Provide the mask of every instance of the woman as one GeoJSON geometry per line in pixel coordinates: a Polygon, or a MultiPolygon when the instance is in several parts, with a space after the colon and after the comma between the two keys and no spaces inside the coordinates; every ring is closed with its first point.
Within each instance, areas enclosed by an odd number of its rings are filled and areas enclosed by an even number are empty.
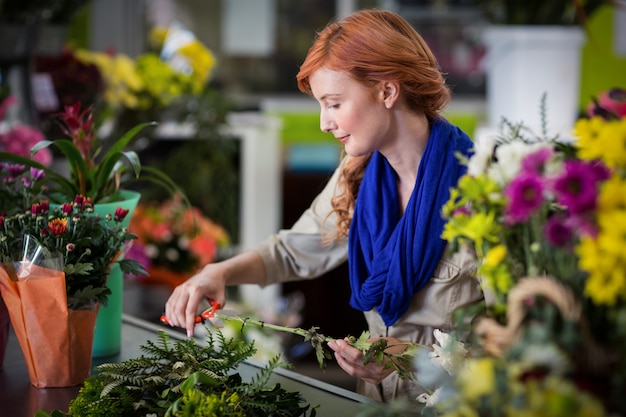
{"type": "MultiPolygon", "coordinates": [[[[467,252],[451,255],[446,252],[446,242],[439,238],[444,225],[440,212],[449,195],[449,190],[464,172],[455,153],[469,154],[472,144],[467,135],[443,119],[439,113],[449,101],[450,94],[435,58],[421,37],[403,18],[392,12],[372,9],[360,11],[321,30],[309,51],[297,77],[300,90],[313,96],[320,104],[320,128],[334,135],[344,146],[346,155],[324,189],[290,230],[281,230],[251,250],[219,263],[209,264],[195,276],[175,289],[166,305],[166,316],[173,325],[185,327],[191,335],[200,300],[210,298],[224,304],[225,285],[252,283],[261,285],[317,277],[348,260],[352,307],[364,311],[372,337],[386,337],[390,343],[410,341],[428,345],[434,344],[434,329],[451,330],[451,313],[457,307],[483,299],[483,295],[474,276],[475,264],[467,252]]],[[[329,344],[340,367],[359,379],[358,391],[383,402],[400,396],[414,400],[421,392],[419,386],[399,379],[398,374],[378,364],[363,365],[363,355],[341,339],[329,344]]]]}

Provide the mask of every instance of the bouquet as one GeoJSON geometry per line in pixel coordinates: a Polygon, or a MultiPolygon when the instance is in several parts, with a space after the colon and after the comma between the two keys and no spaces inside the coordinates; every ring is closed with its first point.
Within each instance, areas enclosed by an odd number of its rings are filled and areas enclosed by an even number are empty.
{"type": "Polygon", "coordinates": [[[528,131],[524,126],[505,123],[507,130],[500,136],[477,143],[474,154],[466,161],[468,172],[459,180],[442,212],[447,220],[443,235],[453,251],[465,245],[475,252],[478,262],[478,271],[489,307],[470,325],[472,346],[468,361],[456,375],[439,380],[439,388],[430,394],[437,396],[434,407],[445,415],[459,415],[460,410],[471,410],[478,415],[606,415],[626,412],[626,356],[626,255],[623,251],[626,219],[626,119],[614,110],[594,108],[590,118],[579,119],[574,128],[576,143],[567,143],[528,131]]]}

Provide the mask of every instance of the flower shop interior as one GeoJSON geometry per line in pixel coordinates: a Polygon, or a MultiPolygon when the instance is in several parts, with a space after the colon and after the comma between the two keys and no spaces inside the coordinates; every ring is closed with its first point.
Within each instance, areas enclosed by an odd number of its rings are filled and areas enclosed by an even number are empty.
{"type": "MultiPolygon", "coordinates": [[[[623,197],[598,197],[592,226],[579,219],[574,228],[589,230],[590,237],[577,234],[569,252],[564,249],[555,262],[535,263],[518,274],[501,269],[519,253],[502,236],[529,218],[524,211],[508,211],[505,201],[517,198],[513,187],[493,189],[502,190],[501,217],[461,218],[462,204],[480,205],[459,182],[458,203],[442,209],[449,222],[442,236],[454,247],[470,245],[482,260],[480,272],[494,288],[495,314],[480,322],[481,352],[502,358],[504,333],[513,338],[517,361],[540,361],[543,365],[522,377],[546,381],[568,354],[587,345],[581,334],[618,331],[619,336],[593,339],[591,353],[624,356],[626,345],[626,256],[623,252],[626,220],[626,187],[615,178],[626,174],[626,123],[617,124],[610,134],[615,136],[605,155],[591,145],[576,155],[578,139],[605,135],[598,124],[579,125],[578,120],[620,120],[626,113],[626,2],[619,0],[566,0],[553,2],[568,12],[570,22],[559,21],[542,1],[424,0],[0,0],[0,152],[31,159],[64,177],[75,173],[63,146],[33,146],[43,140],[55,141],[73,133],[67,106],[78,104],[92,113],[72,113],[91,128],[107,152],[121,136],[127,145],[116,152],[132,151],[144,167],[157,171],[150,181],[139,178],[123,186],[141,196],[126,220],[129,231],[138,237],[124,247],[123,260],[136,260],[146,273],[121,273],[119,295],[110,296],[105,310],[119,303],[121,335],[111,354],[93,355],[93,365],[139,357],[142,337],[157,339],[158,330],[165,328],[172,339],[185,339],[184,330],[163,325],[164,305],[173,290],[205,264],[226,259],[279,231],[292,226],[326,184],[341,159],[341,143],[320,130],[319,103],[298,91],[296,75],[316,32],[330,21],[370,7],[396,11],[418,30],[434,53],[453,95],[442,115],[472,138],[478,156],[484,146],[482,165],[472,159],[467,168],[477,178],[498,162],[519,166],[519,160],[494,150],[494,137],[502,150],[510,137],[554,138],[570,150],[558,155],[579,156],[583,161],[604,160],[609,174],[596,174],[623,197]],[[511,321],[512,283],[505,288],[503,274],[520,285],[524,276],[564,273],[591,282],[602,262],[585,259],[593,253],[615,272],[599,284],[566,283],[577,295],[584,294],[581,306],[553,300],[534,317],[545,325],[548,305],[558,306],[562,317],[575,310],[585,325],[569,327],[567,319],[551,318],[559,337],[549,338],[538,325],[516,340],[516,328],[495,326],[511,321]],[[603,220],[617,226],[612,236],[616,261],[599,254],[603,220]],[[599,207],[616,204],[621,212],[601,220],[599,207]],[[521,33],[522,28],[565,29],[563,33],[521,33]],[[520,9],[515,17],[504,16],[500,2],[520,9]],[[517,30],[510,38],[499,30],[506,26],[517,30]],[[569,270],[553,266],[565,259],[569,270]],[[495,221],[515,226],[496,229],[495,221]],[[571,351],[556,353],[565,344],[571,351]]],[[[297,387],[322,415],[337,415],[322,404],[344,411],[365,400],[355,394],[357,382],[330,359],[322,368],[318,348],[300,335],[273,330],[263,325],[317,330],[333,338],[358,337],[368,328],[362,313],[351,307],[347,263],[316,279],[267,286],[245,285],[227,288],[228,309],[262,324],[257,327],[235,321],[222,323],[224,336],[253,341],[256,349],[249,363],[266,363],[280,353],[300,378],[297,387]],[[332,392],[338,393],[344,403],[333,403],[332,392]]],[[[68,411],[68,403],[78,395],[78,385],[61,391],[33,385],[33,365],[24,363],[22,339],[18,342],[5,307],[1,324],[11,327],[0,342],[0,391],[11,416],[33,416],[39,409],[68,411]]],[[[495,411],[464,414],[433,406],[434,388],[419,413],[400,404],[397,410],[354,408],[364,416],[455,415],[621,415],[626,409],[622,399],[601,412],[594,400],[575,402],[554,379],[546,390],[553,393],[552,413],[506,414],[495,411]]],[[[552,228],[545,239],[515,241],[528,260],[546,240],[553,246],[572,233],[563,223],[545,222],[552,228]]],[[[615,382],[581,381],[576,387],[595,396],[599,390],[626,389],[626,360],[617,359],[615,382]]],[[[541,301],[566,291],[552,282],[542,285],[532,299],[541,301]]],[[[0,194],[0,221],[15,202],[6,194],[0,194]]],[[[476,375],[487,372],[483,361],[466,364],[476,375]]],[[[512,375],[490,363],[500,383],[512,375]]],[[[193,337],[202,341],[213,330],[208,326],[193,337]]],[[[535,403],[549,403],[536,385],[535,403]]],[[[477,383],[474,399],[490,389],[477,383]]],[[[458,408],[470,407],[470,399],[464,398],[455,403],[458,408]]],[[[486,183],[476,184],[474,190],[484,191],[486,183]]],[[[548,167],[548,158],[534,161],[548,167]]],[[[558,184],[550,195],[559,196],[558,184]]]]}

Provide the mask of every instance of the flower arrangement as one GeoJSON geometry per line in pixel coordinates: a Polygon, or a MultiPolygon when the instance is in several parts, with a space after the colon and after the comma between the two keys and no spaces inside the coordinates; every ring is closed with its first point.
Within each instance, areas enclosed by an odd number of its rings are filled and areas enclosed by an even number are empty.
{"type": "MultiPolygon", "coordinates": [[[[136,238],[122,223],[129,211],[119,208],[103,218],[94,213],[91,199],[78,195],[72,200],[53,207],[44,199],[40,199],[42,181],[45,176],[44,172],[35,168],[27,169],[24,165],[8,164],[0,164],[0,172],[3,195],[22,196],[20,200],[12,200],[16,208],[12,214],[0,214],[0,258],[5,268],[11,268],[14,262],[23,262],[27,260],[34,264],[38,263],[34,256],[42,256],[45,266],[58,261],[57,268],[65,273],[65,279],[68,308],[75,310],[90,307],[97,302],[105,306],[110,291],[106,286],[109,269],[125,248],[126,244],[136,238]]],[[[143,271],[137,262],[130,260],[118,261],[123,271],[139,273],[143,271]]]]}
{"type": "Polygon", "coordinates": [[[467,160],[468,172],[459,181],[443,211],[447,221],[443,234],[453,251],[464,245],[475,252],[479,263],[478,272],[488,300],[487,310],[472,325],[473,344],[464,370],[445,384],[445,401],[437,401],[436,409],[444,415],[457,416],[464,409],[481,415],[516,415],[520,413],[559,415],[606,415],[626,412],[625,391],[626,359],[623,355],[626,345],[626,258],[622,248],[624,244],[626,164],[626,117],[606,108],[594,108],[591,114],[611,115],[579,119],[574,128],[575,143],[564,143],[555,138],[532,134],[521,125],[508,125],[508,132],[497,138],[477,143],[474,154],[467,160]]]}
{"type": "Polygon", "coordinates": [[[229,236],[223,228],[202,214],[198,208],[189,206],[184,203],[179,194],[172,198],[161,203],[140,203],[135,210],[130,222],[130,229],[137,235],[138,239],[126,255],[127,259],[135,259],[143,265],[149,276],[139,277],[144,280],[161,281],[173,286],[190,276],[200,267],[216,259],[218,249],[229,244],[229,236]]]}

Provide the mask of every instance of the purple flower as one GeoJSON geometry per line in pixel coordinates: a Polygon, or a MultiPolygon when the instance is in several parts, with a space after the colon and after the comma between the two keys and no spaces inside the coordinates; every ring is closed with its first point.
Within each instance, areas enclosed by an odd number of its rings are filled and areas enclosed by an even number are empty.
{"type": "Polygon", "coordinates": [[[551,245],[559,247],[565,246],[569,242],[570,242],[573,236],[573,232],[569,225],[565,216],[559,215],[553,215],[548,218],[544,228],[544,234],[551,245]]]}
{"type": "Polygon", "coordinates": [[[542,148],[528,155],[522,160],[521,164],[523,172],[530,173],[534,173],[540,175],[544,173],[546,164],[550,159],[554,153],[553,149],[549,148],[542,148]]]}
{"type": "Polygon", "coordinates": [[[521,174],[510,182],[504,191],[505,196],[508,197],[507,204],[505,208],[505,222],[511,224],[526,221],[543,204],[543,185],[540,177],[533,173],[527,172],[521,174]]]}
{"type": "Polygon", "coordinates": [[[25,165],[17,164],[7,164],[6,167],[8,172],[10,176],[15,178],[22,174],[25,171],[26,167],[25,165]]]}
{"type": "Polygon", "coordinates": [[[30,174],[31,178],[35,181],[39,180],[45,177],[45,173],[42,169],[34,168],[36,167],[31,167],[30,170],[30,174]]]}
{"type": "Polygon", "coordinates": [[[565,162],[564,173],[555,180],[554,185],[554,189],[558,203],[568,208],[571,214],[575,215],[594,210],[596,206],[597,190],[597,179],[600,174],[599,170],[591,164],[586,163],[582,161],[575,161],[571,160],[565,162]]]}

